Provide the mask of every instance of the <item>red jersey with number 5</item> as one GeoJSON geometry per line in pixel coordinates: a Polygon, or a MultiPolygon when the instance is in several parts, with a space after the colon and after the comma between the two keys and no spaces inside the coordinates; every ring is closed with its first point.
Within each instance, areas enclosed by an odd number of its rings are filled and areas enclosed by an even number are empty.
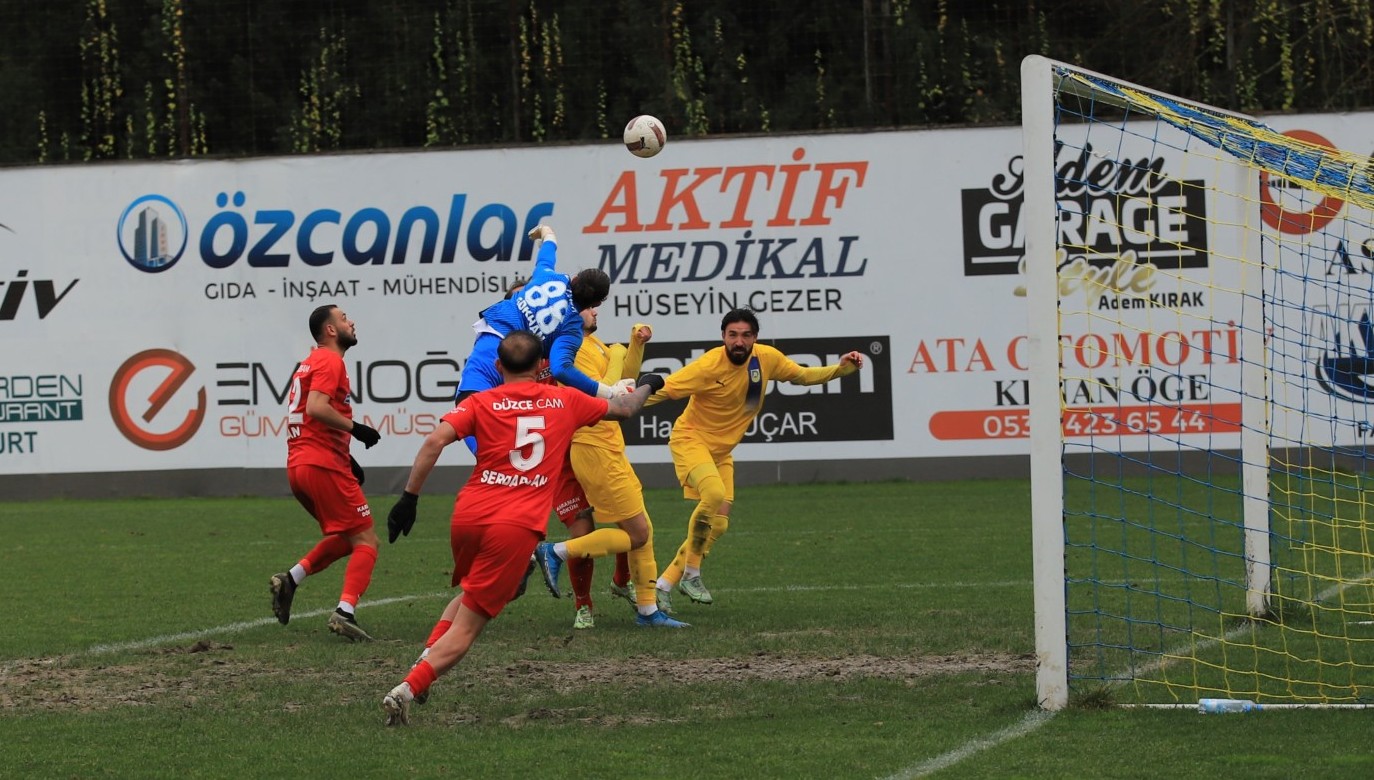
{"type": "Polygon", "coordinates": [[[312,465],[350,473],[349,450],[349,433],[330,427],[306,414],[306,402],[311,391],[322,392],[329,397],[331,406],[346,418],[352,419],[350,396],[351,388],[342,356],[330,349],[317,347],[299,365],[294,373],[288,395],[287,466],[312,465]]]}
{"type": "Polygon", "coordinates": [[[477,462],[469,479],[458,494],[453,516],[454,522],[477,524],[507,523],[529,528],[543,536],[575,429],[601,420],[608,408],[608,402],[570,387],[528,381],[506,384],[470,395],[441,419],[453,426],[459,438],[475,435],[478,442],[477,462]]]}

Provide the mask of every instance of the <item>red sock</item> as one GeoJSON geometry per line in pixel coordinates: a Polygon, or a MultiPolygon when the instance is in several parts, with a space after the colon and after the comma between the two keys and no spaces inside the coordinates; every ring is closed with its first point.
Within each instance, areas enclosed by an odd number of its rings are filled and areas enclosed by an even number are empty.
{"type": "Polygon", "coordinates": [[[627,553],[617,553],[615,557],[615,571],[613,575],[613,583],[619,587],[626,587],[630,579],[628,557],[627,553]]]}
{"type": "Polygon", "coordinates": [[[575,607],[588,606],[592,604],[590,592],[594,566],[593,558],[573,558],[567,562],[570,580],[575,598],[575,607]]]}
{"type": "Polygon", "coordinates": [[[378,552],[375,547],[367,545],[357,545],[353,549],[345,574],[341,600],[355,606],[370,584],[371,576],[377,560],[378,552]]]}
{"type": "Polygon", "coordinates": [[[425,644],[426,649],[432,647],[448,630],[452,624],[452,620],[444,620],[440,619],[435,625],[425,644]]]}
{"type": "Polygon", "coordinates": [[[347,537],[335,534],[323,537],[307,555],[298,562],[306,570],[307,574],[314,574],[324,570],[334,562],[348,555],[352,549],[351,543],[347,537]]]}
{"type": "Polygon", "coordinates": [[[422,660],[412,668],[405,679],[414,695],[421,695],[431,686],[438,676],[428,660],[422,660]]]}

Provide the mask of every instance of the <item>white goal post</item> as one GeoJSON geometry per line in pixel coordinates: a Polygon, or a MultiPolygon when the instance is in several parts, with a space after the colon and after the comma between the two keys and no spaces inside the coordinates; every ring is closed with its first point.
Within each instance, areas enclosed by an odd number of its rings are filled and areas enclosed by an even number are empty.
{"type": "Polygon", "coordinates": [[[1047,710],[1065,707],[1073,694],[1109,694],[1114,702],[1155,706],[1194,706],[1200,697],[1239,697],[1282,706],[1374,706],[1374,473],[1365,448],[1374,423],[1374,334],[1374,274],[1332,273],[1332,250],[1374,240],[1374,164],[1363,157],[1275,131],[1255,118],[1183,99],[1033,55],[1022,62],[1025,259],[1028,318],[1033,563],[1038,702],[1047,710]]]}

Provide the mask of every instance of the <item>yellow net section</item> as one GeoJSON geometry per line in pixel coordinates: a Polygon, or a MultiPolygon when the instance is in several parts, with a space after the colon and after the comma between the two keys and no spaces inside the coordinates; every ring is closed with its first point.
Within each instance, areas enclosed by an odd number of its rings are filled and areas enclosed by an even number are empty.
{"type": "Polygon", "coordinates": [[[1071,690],[1082,693],[1106,686],[1143,703],[1172,703],[1219,695],[1270,703],[1349,704],[1374,702],[1374,464],[1365,450],[1374,422],[1374,274],[1332,273],[1340,254],[1374,234],[1370,159],[1276,131],[1254,120],[1065,69],[1056,105],[1055,150],[1061,418],[1063,426],[1065,566],[1071,690]],[[1250,615],[1251,560],[1246,548],[1246,487],[1241,436],[1263,436],[1268,524],[1268,613],[1250,615]]]}

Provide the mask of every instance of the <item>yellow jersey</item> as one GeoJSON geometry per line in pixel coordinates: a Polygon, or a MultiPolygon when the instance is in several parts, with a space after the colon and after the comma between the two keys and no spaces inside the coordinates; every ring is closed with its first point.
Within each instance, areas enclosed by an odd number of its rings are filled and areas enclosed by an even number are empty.
{"type": "Polygon", "coordinates": [[[687,406],[674,423],[671,437],[692,436],[703,442],[716,455],[728,454],[739,442],[762,407],[769,380],[815,386],[855,372],[857,366],[842,364],[831,366],[803,367],[772,346],[755,343],[749,359],[742,365],[736,365],[729,360],[724,346],[716,347],[667,377],[663,389],[650,398],[646,405],[669,399],[689,398],[687,406]]]}
{"type": "MultiPolygon", "coordinates": [[[[642,363],[644,345],[631,337],[628,348],[622,344],[608,345],[593,334],[585,334],[580,348],[575,357],[574,366],[589,377],[609,385],[614,384],[624,377],[637,377],[642,363]]],[[[601,420],[594,424],[576,429],[572,443],[599,447],[623,453],[626,445],[619,422],[612,420],[601,420]]],[[[633,334],[642,325],[636,324],[632,330],[633,334]]]]}

